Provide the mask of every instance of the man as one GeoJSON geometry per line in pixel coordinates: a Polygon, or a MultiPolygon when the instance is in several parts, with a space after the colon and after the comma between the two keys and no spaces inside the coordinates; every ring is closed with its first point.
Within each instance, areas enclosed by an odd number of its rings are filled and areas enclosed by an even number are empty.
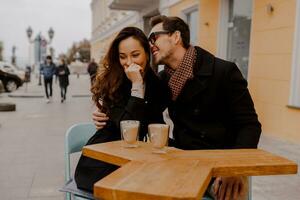
{"type": "Polygon", "coordinates": [[[52,62],[52,58],[51,56],[47,56],[46,59],[45,64],[41,66],[40,71],[41,69],[41,74],[43,74],[44,78],[44,82],[46,97],[47,98],[46,102],[49,103],[52,101],[52,87],[53,77],[56,72],[56,67],[54,63],[52,62]],[[48,89],[49,87],[49,91],[48,93],[48,89]]]}
{"type": "MultiPolygon", "coordinates": [[[[165,70],[160,73],[160,77],[168,84],[172,94],[172,99],[168,106],[169,115],[174,124],[173,134],[174,138],[171,143],[177,148],[193,150],[198,149],[221,149],[244,148],[256,148],[258,143],[261,132],[261,126],[258,120],[251,97],[247,88],[247,82],[244,78],[235,64],[215,57],[210,53],[199,47],[194,47],[190,45],[190,34],[188,25],[181,19],[177,17],[156,16],[152,18],[150,23],[152,28],[149,36],[149,40],[154,64],[165,64],[165,70]]],[[[212,194],[216,199],[225,200],[237,199],[243,196],[245,188],[245,182],[242,177],[218,177],[213,180],[212,194]]],[[[106,115],[95,111],[93,114],[93,119],[97,128],[102,128],[105,124],[106,115]]]]}

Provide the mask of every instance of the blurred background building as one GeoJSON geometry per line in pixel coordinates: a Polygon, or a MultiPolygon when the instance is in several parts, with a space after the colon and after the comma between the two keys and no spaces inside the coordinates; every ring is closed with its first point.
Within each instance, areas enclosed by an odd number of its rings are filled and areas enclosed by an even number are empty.
{"type": "Polygon", "coordinates": [[[0,61],[4,60],[3,59],[3,54],[2,56],[3,50],[3,44],[1,40],[0,43],[0,61]]]}
{"type": "Polygon", "coordinates": [[[91,55],[97,62],[104,55],[111,41],[124,26],[136,26],[144,30],[147,35],[149,31],[149,19],[153,16],[159,14],[182,17],[190,25],[191,33],[191,43],[200,46],[219,57],[235,62],[239,67],[247,81],[263,128],[263,134],[285,141],[300,143],[299,124],[300,115],[300,0],[173,0],[91,0],[92,22],[91,55]]]}

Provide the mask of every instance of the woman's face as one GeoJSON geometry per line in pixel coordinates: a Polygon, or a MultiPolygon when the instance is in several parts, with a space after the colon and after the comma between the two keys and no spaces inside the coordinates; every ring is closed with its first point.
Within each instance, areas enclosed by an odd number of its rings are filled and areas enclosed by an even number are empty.
{"type": "Polygon", "coordinates": [[[122,40],[119,45],[119,59],[120,63],[124,69],[128,68],[132,63],[134,63],[142,67],[143,71],[144,70],[147,64],[147,56],[145,51],[143,47],[138,40],[133,38],[134,37],[129,37],[129,38],[122,40]]]}

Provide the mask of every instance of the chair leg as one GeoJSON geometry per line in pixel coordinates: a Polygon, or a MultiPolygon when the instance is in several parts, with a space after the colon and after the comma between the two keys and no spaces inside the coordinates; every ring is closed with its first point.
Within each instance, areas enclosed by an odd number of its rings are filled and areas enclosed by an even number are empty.
{"type": "Polygon", "coordinates": [[[74,196],[74,200],[91,200],[88,198],[81,197],[74,195],[74,196]]]}
{"type": "Polygon", "coordinates": [[[248,178],[248,200],[252,200],[252,178],[250,175],[248,178]]]}
{"type": "Polygon", "coordinates": [[[68,192],[66,192],[65,197],[66,200],[71,200],[71,194],[68,192]]]}

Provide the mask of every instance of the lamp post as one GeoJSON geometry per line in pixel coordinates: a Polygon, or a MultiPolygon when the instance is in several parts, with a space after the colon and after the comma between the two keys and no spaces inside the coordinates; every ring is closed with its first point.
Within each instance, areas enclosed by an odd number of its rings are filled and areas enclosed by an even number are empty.
{"type": "MultiPolygon", "coordinates": [[[[26,33],[29,41],[29,45],[28,52],[29,52],[28,56],[28,60],[30,67],[32,64],[31,60],[32,62],[31,55],[31,43],[33,43],[33,40],[32,42],[31,38],[33,31],[31,27],[30,26],[26,29],[26,33]]],[[[34,65],[32,66],[34,67],[34,65]]],[[[33,69],[34,72],[34,68],[33,69]]]]}
{"type": "MultiPolygon", "coordinates": [[[[42,62],[42,47],[49,45],[51,43],[54,36],[54,31],[52,27],[49,28],[48,32],[49,40],[47,40],[43,37],[42,36],[40,32],[33,41],[31,38],[33,33],[33,32],[32,28],[29,26],[26,31],[29,43],[36,43],[38,48],[37,49],[37,65],[39,68],[39,80],[38,85],[42,85],[41,80],[41,73],[40,66],[42,62]]],[[[29,51],[30,53],[30,50],[29,51]]]]}

